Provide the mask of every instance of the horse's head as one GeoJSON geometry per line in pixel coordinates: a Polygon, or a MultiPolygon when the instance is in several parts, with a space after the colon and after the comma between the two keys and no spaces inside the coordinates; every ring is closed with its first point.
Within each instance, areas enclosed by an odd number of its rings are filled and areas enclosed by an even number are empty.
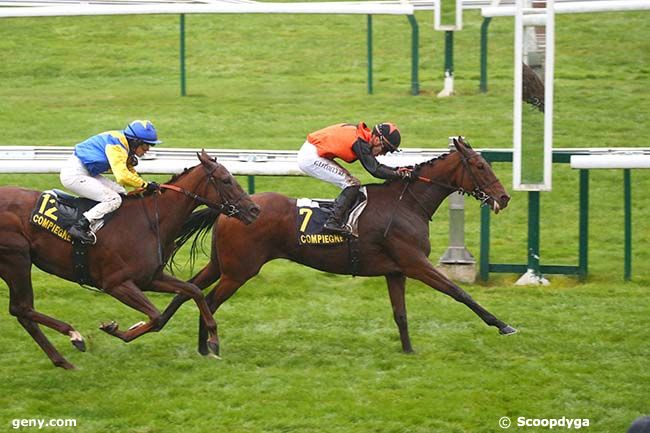
{"type": "Polygon", "coordinates": [[[259,216],[260,208],[253,202],[251,198],[242,188],[236,180],[227,169],[216,161],[216,158],[212,158],[203,150],[197,155],[208,178],[208,186],[205,198],[215,203],[220,203],[222,213],[228,216],[234,216],[246,224],[250,224],[259,216]]]}
{"type": "Polygon", "coordinates": [[[457,166],[458,168],[451,176],[453,185],[461,191],[469,194],[491,207],[494,212],[497,213],[508,205],[510,198],[505,189],[496,176],[488,162],[478,153],[472,149],[470,145],[464,141],[463,137],[453,138],[454,145],[457,151],[456,155],[460,161],[457,166]]]}

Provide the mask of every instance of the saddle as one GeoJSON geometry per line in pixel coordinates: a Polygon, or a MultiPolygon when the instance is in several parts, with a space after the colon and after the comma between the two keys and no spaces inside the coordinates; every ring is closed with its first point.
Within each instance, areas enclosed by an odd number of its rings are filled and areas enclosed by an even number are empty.
{"type": "MultiPolygon", "coordinates": [[[[334,206],[334,200],[316,200],[307,198],[297,199],[296,205],[298,214],[297,223],[298,241],[299,245],[319,245],[323,246],[340,244],[346,242],[348,237],[338,234],[333,234],[324,230],[323,225],[332,213],[334,206]]],[[[358,220],[366,206],[367,202],[367,197],[366,188],[362,187],[359,192],[357,199],[346,216],[346,225],[354,238],[358,237],[358,220]]]]}
{"type": "MultiPolygon", "coordinates": [[[[30,216],[30,223],[47,231],[64,240],[71,242],[72,240],[67,230],[73,225],[82,217],[84,212],[95,206],[97,202],[86,198],[76,197],[65,192],[55,189],[44,191],[40,196],[30,216]]],[[[104,223],[108,221],[112,215],[112,213],[105,216],[103,220],[95,223],[91,229],[95,231],[102,227],[104,223]]]]}
{"type": "MultiPolygon", "coordinates": [[[[44,191],[39,197],[30,216],[30,223],[68,242],[73,240],[67,230],[79,220],[87,210],[95,206],[98,202],[88,199],[74,196],[56,189],[44,191]]],[[[80,285],[93,284],[88,271],[87,254],[87,245],[73,242],[73,259],[75,279],[80,285]]],[[[99,230],[110,218],[115,213],[109,213],[101,220],[93,223],[91,228],[93,232],[99,230]]]]}

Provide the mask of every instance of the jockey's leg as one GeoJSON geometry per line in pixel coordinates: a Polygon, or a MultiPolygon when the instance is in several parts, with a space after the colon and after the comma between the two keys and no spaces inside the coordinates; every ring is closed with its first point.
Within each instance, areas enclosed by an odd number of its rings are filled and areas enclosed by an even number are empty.
{"type": "Polygon", "coordinates": [[[93,222],[101,220],[105,215],[118,209],[122,203],[122,199],[119,193],[108,183],[109,181],[101,176],[93,177],[88,176],[67,187],[74,192],[83,197],[98,201],[98,204],[84,213],[82,218],[70,228],[69,232],[72,237],[86,243],[94,243],[94,236],[89,233],[90,227],[93,222]]]}
{"type": "Polygon", "coordinates": [[[345,226],[344,218],[348,211],[355,201],[360,187],[360,181],[349,173],[347,170],[331,159],[324,158],[318,155],[316,147],[312,144],[306,141],[301,148],[298,154],[298,164],[300,169],[311,176],[337,186],[343,190],[335,202],[335,206],[332,214],[323,227],[330,231],[344,233],[350,233],[345,226]]]}
{"type": "Polygon", "coordinates": [[[345,218],[351,206],[355,203],[360,187],[361,186],[350,186],[344,189],[336,199],[334,208],[332,213],[323,226],[328,231],[347,234],[349,231],[346,226],[345,222],[345,218]]]}

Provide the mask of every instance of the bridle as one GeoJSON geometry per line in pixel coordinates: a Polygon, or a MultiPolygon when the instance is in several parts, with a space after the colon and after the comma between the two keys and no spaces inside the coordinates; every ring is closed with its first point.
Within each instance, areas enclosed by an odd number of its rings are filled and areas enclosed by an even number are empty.
{"type": "MultiPolygon", "coordinates": [[[[234,216],[241,212],[237,205],[246,194],[243,193],[232,203],[227,200],[218,203],[200,196],[193,192],[172,184],[161,184],[159,188],[170,190],[181,193],[190,198],[229,217],[234,216]]],[[[155,234],[157,241],[157,246],[158,262],[160,266],[164,265],[164,260],[162,246],[160,240],[160,230],[158,204],[155,192],[154,197],[155,219],[153,225],[148,217],[151,227],[155,234]]],[[[219,184],[212,175],[219,165],[214,165],[210,170],[202,164],[209,182],[215,189],[223,200],[224,195],[219,184]]],[[[145,214],[147,212],[145,206],[145,214]]]]}
{"type": "Polygon", "coordinates": [[[469,162],[473,158],[481,156],[477,153],[470,156],[462,156],[460,160],[465,169],[462,174],[461,182],[459,182],[461,185],[466,173],[469,175],[475,187],[470,192],[459,186],[456,187],[448,183],[441,182],[439,181],[421,176],[416,176],[416,180],[445,187],[461,193],[475,198],[480,201],[482,205],[485,205],[491,197],[494,201],[498,201],[486,193],[485,190],[486,189],[498,181],[496,178],[491,182],[481,185],[469,162]]]}
{"type": "Polygon", "coordinates": [[[229,217],[235,216],[241,212],[237,205],[245,195],[243,192],[237,199],[232,202],[224,199],[223,188],[214,178],[212,175],[219,166],[216,165],[209,169],[202,164],[209,182],[211,184],[222,199],[222,203],[218,203],[200,196],[191,191],[185,189],[172,184],[162,184],[159,186],[163,189],[167,189],[181,193],[190,198],[229,217]]]}

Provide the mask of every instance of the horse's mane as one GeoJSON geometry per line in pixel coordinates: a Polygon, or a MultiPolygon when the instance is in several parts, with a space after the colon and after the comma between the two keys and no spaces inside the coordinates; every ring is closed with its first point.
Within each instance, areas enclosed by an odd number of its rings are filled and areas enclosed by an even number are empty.
{"type": "Polygon", "coordinates": [[[193,212],[186,220],[179,234],[176,236],[174,248],[169,260],[169,268],[172,273],[176,263],[174,259],[176,255],[183,245],[189,241],[192,237],[194,238],[190,247],[189,260],[190,268],[193,269],[197,254],[200,252],[206,253],[203,249],[203,240],[214,224],[220,212],[209,207],[193,212]]]}
{"type": "Polygon", "coordinates": [[[451,154],[448,152],[424,162],[417,164],[413,167],[413,170],[417,172],[421,168],[426,166],[430,166],[436,163],[437,161],[447,159],[445,158],[451,154]]]}
{"type": "MultiPolygon", "coordinates": [[[[403,166],[413,170],[414,174],[417,176],[420,170],[425,167],[434,165],[437,161],[444,160],[451,153],[445,153],[431,159],[415,165],[403,166]]],[[[389,184],[400,180],[402,179],[390,179],[385,182],[385,184],[389,184]]]]}
{"type": "Polygon", "coordinates": [[[192,168],[185,168],[183,171],[183,172],[173,175],[169,181],[166,183],[172,183],[177,181],[192,170],[195,167],[190,167],[192,168]]]}

